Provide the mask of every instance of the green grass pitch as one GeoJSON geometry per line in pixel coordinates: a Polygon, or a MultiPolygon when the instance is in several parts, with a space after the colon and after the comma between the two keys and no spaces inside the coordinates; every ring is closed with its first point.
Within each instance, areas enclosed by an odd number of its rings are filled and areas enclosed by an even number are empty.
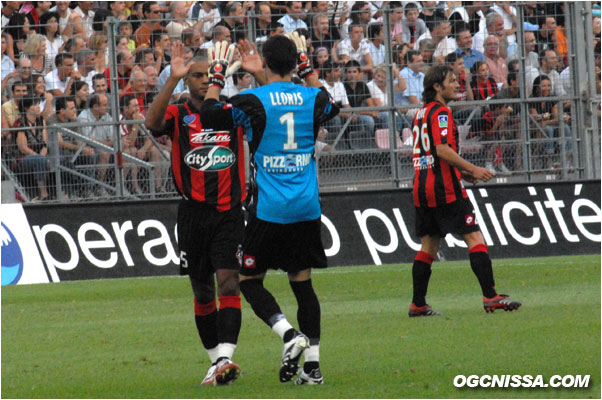
{"type": "MultiPolygon", "coordinates": [[[[169,277],[71,282],[2,288],[1,363],[1,396],[7,398],[424,398],[600,398],[601,256],[585,256],[493,260],[498,290],[524,302],[521,310],[485,314],[478,285],[467,261],[434,263],[428,300],[444,317],[408,319],[407,312],[411,297],[411,264],[336,268],[315,272],[312,279],[322,306],[321,365],[326,384],[319,386],[299,387],[277,381],[282,344],[278,337],[256,317],[244,299],[242,328],[234,360],[240,364],[243,374],[233,385],[222,387],[199,387],[210,364],[196,332],[193,317],[192,293],[186,277],[169,277]],[[591,374],[589,389],[455,388],[452,383],[457,374],[495,374],[544,375],[591,374]]],[[[296,326],[296,302],[284,274],[271,271],[265,281],[291,322],[296,326]]]]}

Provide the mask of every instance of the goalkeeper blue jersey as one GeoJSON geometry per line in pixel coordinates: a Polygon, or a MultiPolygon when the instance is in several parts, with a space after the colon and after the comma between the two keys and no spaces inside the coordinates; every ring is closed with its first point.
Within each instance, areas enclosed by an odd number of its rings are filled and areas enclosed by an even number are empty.
{"type": "Polygon", "coordinates": [[[204,103],[202,112],[224,114],[217,118],[212,119],[222,121],[214,129],[231,129],[239,125],[244,127],[250,150],[250,187],[247,205],[248,210],[255,213],[260,220],[277,223],[291,223],[318,219],[321,215],[321,210],[318,193],[317,168],[314,156],[315,142],[320,125],[338,114],[338,108],[326,90],[297,85],[291,82],[275,82],[265,86],[246,91],[229,99],[229,104],[208,101],[204,103]]]}

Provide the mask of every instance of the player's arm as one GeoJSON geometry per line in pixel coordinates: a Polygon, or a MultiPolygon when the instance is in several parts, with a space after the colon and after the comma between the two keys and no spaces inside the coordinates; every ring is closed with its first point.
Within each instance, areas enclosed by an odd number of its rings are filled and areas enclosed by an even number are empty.
{"type": "Polygon", "coordinates": [[[162,132],[165,127],[165,122],[164,117],[172,94],[180,79],[184,77],[191,66],[185,64],[183,56],[184,46],[181,42],[175,42],[172,46],[171,73],[162,89],[156,97],[149,108],[145,122],[145,126],[152,132],[162,132]]]}
{"type": "Polygon", "coordinates": [[[317,73],[316,74],[306,53],[307,49],[306,40],[304,36],[297,33],[299,32],[293,32],[288,35],[289,39],[293,41],[297,48],[297,73],[299,77],[305,81],[308,87],[321,88],[322,86],[321,82],[319,81],[317,73]]]}
{"type": "Polygon", "coordinates": [[[442,143],[437,145],[436,144],[436,149],[438,157],[446,162],[450,165],[457,168],[461,171],[463,178],[470,182],[475,183],[480,180],[484,182],[489,180],[495,176],[495,174],[484,168],[478,167],[464,159],[457,153],[446,143],[442,143]]]}

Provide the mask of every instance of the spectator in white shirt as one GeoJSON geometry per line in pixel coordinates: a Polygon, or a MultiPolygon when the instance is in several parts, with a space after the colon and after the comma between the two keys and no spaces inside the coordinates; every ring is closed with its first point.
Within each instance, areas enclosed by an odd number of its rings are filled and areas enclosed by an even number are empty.
{"type": "Polygon", "coordinates": [[[229,43],[232,43],[232,39],[230,29],[222,25],[214,27],[216,28],[213,31],[213,40],[203,43],[199,48],[210,48],[214,47],[214,43],[217,43],[225,40],[229,43]]]}
{"type": "Polygon", "coordinates": [[[371,73],[373,69],[373,64],[370,52],[370,48],[368,42],[364,38],[364,31],[362,25],[353,23],[354,24],[349,25],[349,34],[350,38],[345,40],[340,43],[337,49],[337,53],[339,58],[342,62],[346,63],[350,60],[354,60],[359,62],[361,66],[361,71],[371,73]]]}
{"type": "Polygon", "coordinates": [[[216,5],[216,1],[201,1],[195,3],[189,10],[188,14],[190,18],[200,30],[202,35],[207,39],[211,38],[212,29],[221,19],[221,15],[219,10],[216,5]]]}
{"type": "Polygon", "coordinates": [[[55,97],[68,95],[70,92],[70,88],[74,79],[81,79],[81,75],[78,71],[74,69],[74,56],[68,53],[60,53],[55,58],[56,69],[53,70],[45,75],[46,89],[55,97]]]}
{"type": "MultiPolygon", "coordinates": [[[[389,97],[387,93],[386,72],[385,68],[382,64],[374,69],[374,79],[370,81],[366,84],[373,100],[372,102],[375,107],[385,106],[389,105],[389,97]]],[[[388,111],[381,111],[378,118],[374,118],[375,126],[376,129],[386,129],[388,126],[388,111]]],[[[402,120],[396,112],[395,117],[395,131],[398,132],[402,130],[404,126],[402,120]]]]}
{"type": "Polygon", "coordinates": [[[78,1],[78,6],[73,11],[81,16],[83,26],[87,37],[89,37],[93,32],[92,25],[95,13],[92,11],[93,1],[78,1]]]}
{"type": "Polygon", "coordinates": [[[433,24],[432,30],[426,32],[420,36],[414,45],[414,49],[418,51],[420,42],[425,39],[430,39],[434,40],[436,47],[433,57],[435,62],[443,63],[446,56],[450,53],[454,52],[457,48],[455,39],[448,36],[451,31],[451,25],[449,21],[445,20],[436,20],[433,24]]]}
{"type": "Polygon", "coordinates": [[[476,33],[473,38],[473,49],[477,50],[484,54],[484,43],[486,38],[491,35],[498,37],[499,47],[499,55],[505,59],[507,56],[507,52],[508,42],[505,34],[503,17],[499,14],[492,12],[486,16],[486,25],[485,29],[476,33]]]}
{"type": "Polygon", "coordinates": [[[527,93],[531,92],[535,78],[541,75],[547,75],[551,83],[551,96],[563,96],[567,94],[563,87],[560,76],[556,69],[558,66],[558,56],[555,50],[551,49],[548,49],[543,51],[542,57],[540,59],[540,68],[533,68],[526,73],[528,86],[527,87],[527,93]]]}
{"type": "Polygon", "coordinates": [[[491,10],[501,15],[504,21],[504,32],[506,36],[509,45],[510,45],[516,42],[517,20],[517,11],[515,7],[510,5],[510,2],[498,2],[490,8],[491,10]]]}
{"type": "MultiPolygon", "coordinates": [[[[54,59],[64,45],[63,39],[61,37],[61,33],[59,25],[59,14],[52,11],[41,16],[39,20],[40,28],[40,34],[45,36],[46,46],[46,57],[51,60],[55,60],[54,59]]],[[[54,61],[52,61],[52,67],[55,68],[54,61]]]]}
{"type": "Polygon", "coordinates": [[[308,29],[307,25],[301,18],[303,11],[302,2],[298,1],[287,1],[286,4],[286,15],[278,20],[284,27],[284,32],[287,34],[292,32],[300,28],[308,29]]]}
{"type": "MultiPolygon", "coordinates": [[[[327,61],[322,66],[320,73],[321,77],[320,81],[335,102],[341,109],[346,108],[350,108],[349,102],[344,84],[340,81],[341,71],[341,66],[337,62],[327,61]]],[[[346,119],[350,117],[350,113],[340,113],[323,125],[328,131],[326,141],[330,144],[332,144],[341,131],[346,119]]],[[[347,149],[348,145],[347,140],[340,139],[336,147],[338,149],[347,149]]]]}
{"type": "Polygon", "coordinates": [[[376,66],[386,63],[385,40],[385,34],[384,29],[382,23],[371,23],[368,27],[369,50],[373,65],[376,66]]]}
{"type": "Polygon", "coordinates": [[[175,1],[170,3],[170,12],[172,20],[167,24],[166,29],[172,41],[179,40],[181,39],[181,35],[184,29],[192,26],[191,22],[188,19],[188,12],[187,6],[185,2],[179,2],[175,1]]]}

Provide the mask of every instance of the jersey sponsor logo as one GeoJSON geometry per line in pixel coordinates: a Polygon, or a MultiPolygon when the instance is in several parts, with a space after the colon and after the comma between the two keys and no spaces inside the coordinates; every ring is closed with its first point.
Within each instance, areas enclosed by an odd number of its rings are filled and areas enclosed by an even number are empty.
{"type": "Polygon", "coordinates": [[[190,168],[201,171],[220,171],[230,168],[235,163],[236,158],[231,149],[221,146],[207,146],[205,147],[196,148],[187,153],[184,159],[185,162],[190,168]]]}
{"type": "Polygon", "coordinates": [[[470,226],[475,225],[475,216],[472,214],[470,214],[465,216],[465,222],[467,226],[470,226]]]}
{"type": "Polygon", "coordinates": [[[189,124],[189,125],[195,122],[196,118],[196,115],[187,115],[183,117],[183,121],[187,124],[189,124]]]}
{"type": "Polygon", "coordinates": [[[439,117],[438,115],[439,127],[442,128],[447,128],[448,126],[448,116],[444,115],[440,115],[439,117]]]}
{"type": "Polygon", "coordinates": [[[440,134],[442,136],[446,136],[448,132],[448,131],[447,129],[443,129],[440,134]]]}
{"type": "Polygon", "coordinates": [[[309,154],[291,154],[284,156],[263,156],[263,168],[269,173],[292,173],[302,171],[308,166],[311,160],[312,154],[308,153],[309,154]]]}
{"type": "Polygon", "coordinates": [[[428,168],[434,164],[434,157],[431,155],[424,155],[420,157],[418,157],[413,159],[414,169],[417,170],[427,169],[428,168]]]}
{"type": "Polygon", "coordinates": [[[245,268],[252,269],[256,268],[256,263],[255,256],[248,255],[244,255],[243,263],[243,267],[245,268]]]}
{"type": "Polygon", "coordinates": [[[230,142],[231,138],[228,131],[214,131],[211,129],[206,129],[208,130],[203,129],[198,133],[190,133],[190,144],[209,143],[226,142],[230,142]]]}

